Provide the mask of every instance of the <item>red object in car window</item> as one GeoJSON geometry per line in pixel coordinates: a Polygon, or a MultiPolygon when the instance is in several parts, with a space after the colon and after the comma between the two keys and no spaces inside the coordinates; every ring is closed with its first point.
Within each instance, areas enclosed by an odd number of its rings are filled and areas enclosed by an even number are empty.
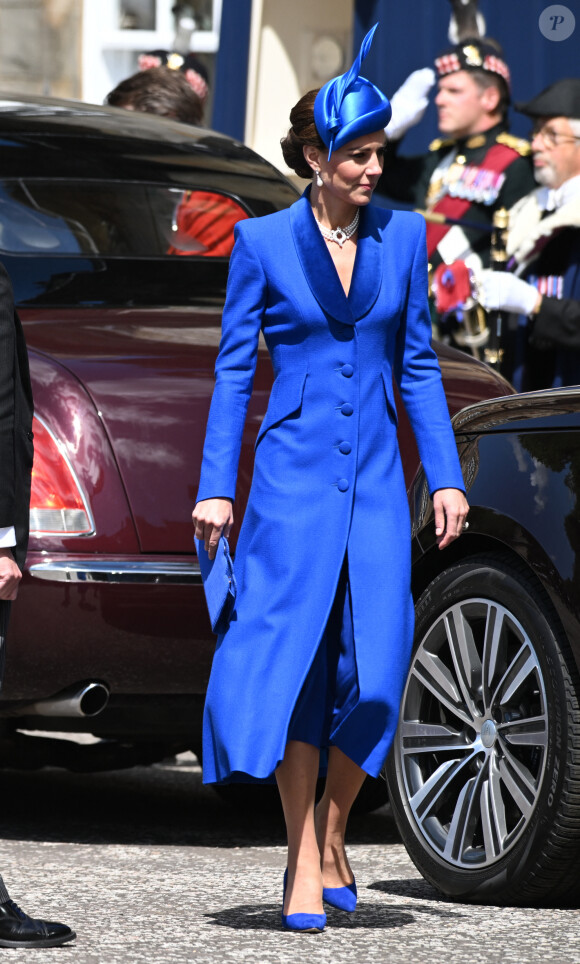
{"type": "Polygon", "coordinates": [[[34,422],[35,449],[32,476],[30,511],[30,532],[76,535],[89,534],[94,528],[87,506],[67,458],[52,434],[36,416],[34,422]]]}
{"type": "Polygon", "coordinates": [[[186,191],[176,209],[173,223],[174,243],[168,250],[169,255],[196,255],[217,257],[230,255],[234,244],[234,226],[239,220],[247,219],[248,215],[239,204],[229,197],[214,192],[198,191],[186,191]]]}

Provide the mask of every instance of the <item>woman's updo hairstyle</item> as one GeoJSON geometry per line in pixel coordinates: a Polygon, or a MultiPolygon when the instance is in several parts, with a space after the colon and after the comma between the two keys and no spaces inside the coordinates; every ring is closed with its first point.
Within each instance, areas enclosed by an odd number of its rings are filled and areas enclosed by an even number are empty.
{"type": "Polygon", "coordinates": [[[319,90],[315,89],[308,92],[300,99],[292,109],[290,116],[291,127],[285,137],[281,139],[281,146],[284,159],[287,165],[300,177],[311,180],[314,171],[307,162],[304,156],[303,147],[307,145],[314,146],[325,152],[325,145],[319,134],[314,121],[314,103],[319,90]]]}

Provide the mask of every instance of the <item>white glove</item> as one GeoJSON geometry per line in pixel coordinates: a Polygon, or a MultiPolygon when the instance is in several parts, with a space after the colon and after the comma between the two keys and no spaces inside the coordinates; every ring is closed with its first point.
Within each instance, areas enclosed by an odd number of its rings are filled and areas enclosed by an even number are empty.
{"type": "Polygon", "coordinates": [[[488,269],[481,272],[477,279],[478,287],[478,298],[482,306],[487,310],[501,310],[518,314],[531,315],[537,304],[539,296],[537,289],[532,285],[509,273],[495,271],[488,269]]]}
{"type": "Polygon", "coordinates": [[[429,102],[428,95],[435,82],[435,72],[430,68],[424,68],[412,72],[390,99],[392,110],[392,118],[385,130],[388,140],[398,140],[405,134],[408,129],[418,123],[422,118],[429,102]]]}

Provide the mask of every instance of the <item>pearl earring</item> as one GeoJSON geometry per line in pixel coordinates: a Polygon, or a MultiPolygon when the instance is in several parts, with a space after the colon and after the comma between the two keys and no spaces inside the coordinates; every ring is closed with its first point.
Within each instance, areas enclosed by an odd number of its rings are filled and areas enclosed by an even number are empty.
{"type": "Polygon", "coordinates": [[[323,181],[319,170],[317,170],[316,173],[316,183],[318,188],[321,188],[323,185],[323,181]]]}

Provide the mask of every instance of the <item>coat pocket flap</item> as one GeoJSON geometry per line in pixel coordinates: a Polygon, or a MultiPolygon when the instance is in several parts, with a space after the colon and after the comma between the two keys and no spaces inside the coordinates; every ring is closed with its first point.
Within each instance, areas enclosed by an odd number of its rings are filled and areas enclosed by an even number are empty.
{"type": "Polygon", "coordinates": [[[305,382],[307,377],[306,373],[281,373],[276,378],[273,385],[266,413],[256,439],[256,447],[267,431],[301,409],[305,382]]]}

